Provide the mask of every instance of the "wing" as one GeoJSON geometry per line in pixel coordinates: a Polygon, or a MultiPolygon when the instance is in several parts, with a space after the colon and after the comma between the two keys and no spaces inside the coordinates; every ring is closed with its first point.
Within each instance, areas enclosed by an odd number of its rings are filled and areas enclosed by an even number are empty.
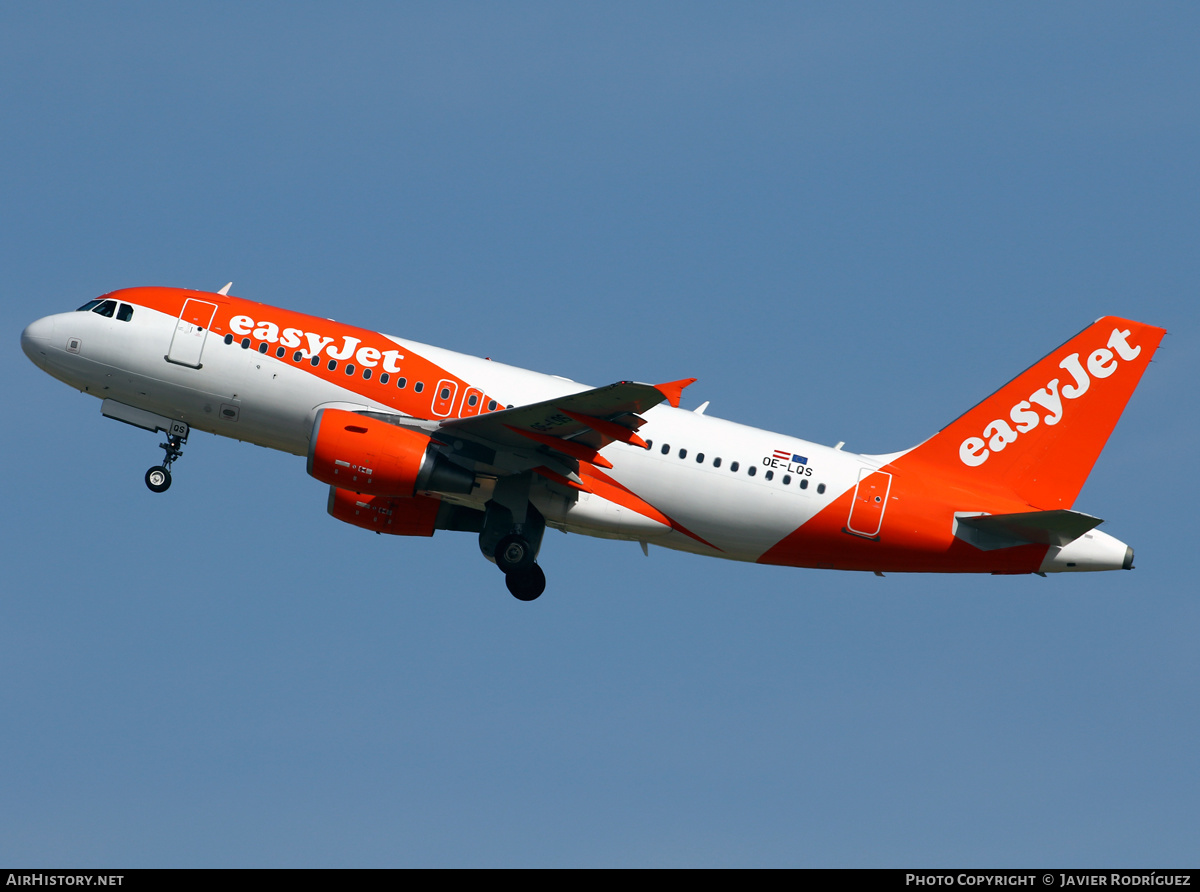
{"type": "Polygon", "coordinates": [[[462,452],[462,439],[497,453],[491,464],[513,464],[513,472],[549,464],[550,478],[564,477],[577,487],[576,461],[604,468],[613,467],[598,451],[616,440],[645,448],[647,443],[635,433],[646,421],[640,415],[665,400],[678,407],[680,393],[696,379],[684,379],[658,386],[626,381],[506,410],[444,421],[432,435],[462,452]]]}

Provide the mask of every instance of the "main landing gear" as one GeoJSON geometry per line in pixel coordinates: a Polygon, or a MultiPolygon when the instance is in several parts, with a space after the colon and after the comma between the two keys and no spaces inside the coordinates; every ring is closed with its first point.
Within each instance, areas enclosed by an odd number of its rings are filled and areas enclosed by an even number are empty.
{"type": "Polygon", "coordinates": [[[497,565],[505,575],[506,586],[512,595],[521,601],[532,601],[541,595],[545,589],[546,579],[544,572],[534,559],[535,553],[533,548],[523,536],[510,534],[502,539],[495,549],[494,556],[497,565]]]}
{"type": "Polygon", "coordinates": [[[492,500],[487,503],[483,527],[479,535],[479,547],[484,556],[493,561],[504,574],[507,588],[514,597],[522,601],[533,601],[545,591],[546,576],[536,561],[545,529],[545,519],[528,500],[529,479],[527,474],[498,480],[492,500]]]}
{"type": "Polygon", "coordinates": [[[170,487],[172,480],[169,466],[182,455],[182,445],[186,438],[187,428],[184,424],[182,436],[173,432],[167,432],[167,442],[159,444],[165,453],[162,464],[148,469],[145,475],[145,483],[152,492],[159,493],[166,491],[170,487]]]}

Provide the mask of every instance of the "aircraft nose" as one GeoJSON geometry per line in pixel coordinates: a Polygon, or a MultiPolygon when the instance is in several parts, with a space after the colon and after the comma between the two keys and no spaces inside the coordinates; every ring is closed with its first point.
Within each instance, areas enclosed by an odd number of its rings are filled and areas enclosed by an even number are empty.
{"type": "Polygon", "coordinates": [[[21,345],[24,353],[36,364],[40,365],[45,356],[54,337],[55,327],[55,320],[53,316],[48,316],[37,320],[29,324],[23,331],[21,335],[21,345]]]}

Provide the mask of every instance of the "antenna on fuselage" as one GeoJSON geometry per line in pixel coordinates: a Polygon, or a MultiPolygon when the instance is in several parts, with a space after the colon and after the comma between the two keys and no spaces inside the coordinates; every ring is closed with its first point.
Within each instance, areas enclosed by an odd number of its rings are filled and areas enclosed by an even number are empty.
{"type": "Polygon", "coordinates": [[[229,291],[233,283],[229,281],[225,286],[220,289],[217,293],[224,296],[228,296],[229,291]]]}

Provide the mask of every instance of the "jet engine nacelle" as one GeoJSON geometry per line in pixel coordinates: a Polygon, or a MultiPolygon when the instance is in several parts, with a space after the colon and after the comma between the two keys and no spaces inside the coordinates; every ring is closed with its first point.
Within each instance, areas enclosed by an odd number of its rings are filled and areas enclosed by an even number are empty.
{"type": "Polygon", "coordinates": [[[310,475],[325,483],[357,493],[389,497],[412,497],[418,490],[468,494],[474,485],[474,475],[441,455],[430,437],[424,433],[344,410],[329,408],[318,411],[310,440],[307,470],[310,475]]]}
{"type": "Polygon", "coordinates": [[[385,534],[429,537],[434,534],[436,521],[442,503],[439,499],[423,496],[400,498],[366,495],[331,486],[327,507],[328,513],[337,519],[362,528],[385,534]]]}

